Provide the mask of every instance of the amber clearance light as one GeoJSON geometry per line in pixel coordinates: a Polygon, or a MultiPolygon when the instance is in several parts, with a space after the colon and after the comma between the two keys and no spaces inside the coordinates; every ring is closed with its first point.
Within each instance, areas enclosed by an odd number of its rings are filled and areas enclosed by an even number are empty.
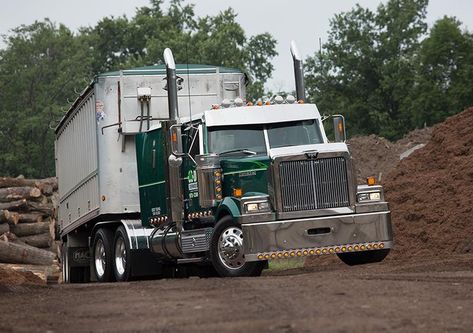
{"type": "Polygon", "coordinates": [[[368,177],[367,178],[367,185],[371,186],[376,185],[376,178],[374,176],[370,176],[368,177]]]}

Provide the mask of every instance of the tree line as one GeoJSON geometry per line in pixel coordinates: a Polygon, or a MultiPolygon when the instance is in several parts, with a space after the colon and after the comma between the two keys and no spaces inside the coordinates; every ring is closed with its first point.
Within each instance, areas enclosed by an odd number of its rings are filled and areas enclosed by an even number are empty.
{"type": "MultiPolygon", "coordinates": [[[[94,26],[84,27],[74,32],[62,24],[55,24],[47,19],[13,29],[4,39],[6,46],[0,53],[0,174],[9,176],[46,177],[54,174],[54,127],[80,92],[97,73],[161,63],[163,48],[171,46],[177,62],[208,64],[238,68],[246,72],[250,79],[248,94],[252,99],[263,95],[264,84],[271,76],[273,69],[271,61],[276,55],[276,41],[268,32],[249,37],[236,20],[237,14],[230,8],[214,16],[195,17],[193,5],[186,4],[183,0],[174,0],[165,8],[162,0],[151,0],[149,5],[138,8],[132,17],[105,17],[94,26]]],[[[473,86],[468,82],[473,76],[473,38],[470,32],[462,30],[462,24],[456,18],[446,17],[439,20],[428,30],[426,19],[427,0],[390,0],[373,11],[359,6],[332,18],[327,42],[305,61],[305,75],[308,100],[317,104],[323,114],[342,113],[346,118],[350,135],[376,134],[395,140],[413,128],[433,125],[473,104],[473,86]]]]}
{"type": "Polygon", "coordinates": [[[351,135],[377,134],[392,140],[398,139],[412,129],[435,124],[473,104],[473,37],[471,33],[462,29],[462,23],[453,17],[444,17],[436,21],[429,31],[426,22],[426,12],[429,0],[390,0],[386,4],[382,4],[374,11],[358,6],[347,12],[338,14],[331,20],[328,39],[321,49],[306,60],[306,88],[311,101],[316,102],[320,110],[330,113],[340,113],[346,116],[349,131],[351,135]]]}

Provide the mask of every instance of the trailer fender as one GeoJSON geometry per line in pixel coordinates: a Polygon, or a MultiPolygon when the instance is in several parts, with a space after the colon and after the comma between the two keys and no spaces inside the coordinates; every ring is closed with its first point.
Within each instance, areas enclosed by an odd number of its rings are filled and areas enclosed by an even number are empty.
{"type": "Polygon", "coordinates": [[[149,237],[153,229],[154,228],[144,228],[142,225],[141,220],[120,220],[116,221],[108,221],[97,223],[94,227],[91,234],[92,236],[98,228],[103,227],[109,227],[115,230],[118,226],[123,225],[127,233],[130,247],[130,250],[148,249],[150,248],[149,237]]]}

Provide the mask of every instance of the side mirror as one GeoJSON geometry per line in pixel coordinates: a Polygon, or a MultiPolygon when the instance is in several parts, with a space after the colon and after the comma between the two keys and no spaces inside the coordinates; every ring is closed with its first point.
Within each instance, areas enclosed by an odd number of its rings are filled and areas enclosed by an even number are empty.
{"type": "Polygon", "coordinates": [[[169,136],[170,134],[171,150],[173,155],[178,156],[183,156],[184,154],[182,145],[181,126],[180,124],[176,124],[171,126],[169,132],[170,130],[169,136]]]}
{"type": "Polygon", "coordinates": [[[345,120],[343,116],[341,115],[334,115],[332,116],[333,120],[334,130],[335,142],[345,142],[346,140],[345,120]]]}

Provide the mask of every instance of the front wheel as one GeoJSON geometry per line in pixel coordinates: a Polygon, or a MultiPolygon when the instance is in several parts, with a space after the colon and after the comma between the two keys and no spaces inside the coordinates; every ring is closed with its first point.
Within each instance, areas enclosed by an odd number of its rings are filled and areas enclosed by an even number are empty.
{"type": "Polygon", "coordinates": [[[346,264],[352,266],[364,264],[374,263],[382,261],[389,253],[390,249],[382,249],[380,250],[374,250],[362,252],[342,253],[337,254],[340,259],[346,264]]]}
{"type": "Polygon", "coordinates": [[[264,268],[264,262],[246,262],[243,249],[243,234],[240,225],[233,220],[230,216],[225,216],[217,222],[212,237],[210,247],[210,255],[212,264],[219,275],[223,277],[254,276],[259,276],[264,268]]]}

